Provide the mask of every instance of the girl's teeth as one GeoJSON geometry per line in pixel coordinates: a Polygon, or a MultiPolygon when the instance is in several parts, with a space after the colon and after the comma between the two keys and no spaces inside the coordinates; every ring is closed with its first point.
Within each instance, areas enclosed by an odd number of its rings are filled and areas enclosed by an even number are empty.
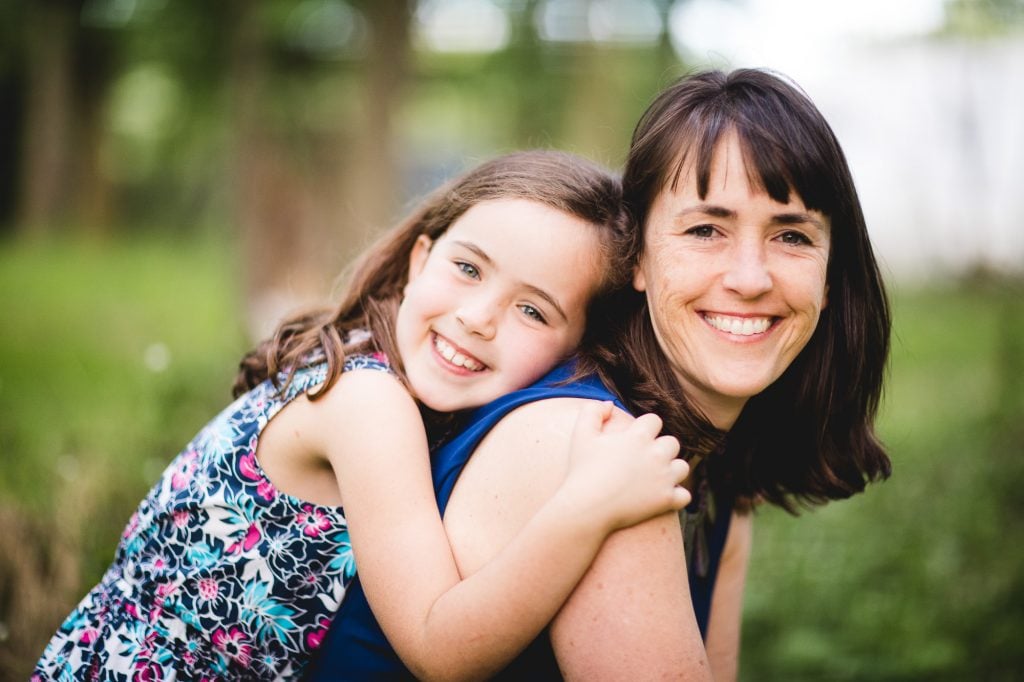
{"type": "Polygon", "coordinates": [[[435,347],[439,353],[449,362],[457,366],[462,367],[471,371],[481,371],[484,367],[479,363],[458,352],[451,346],[438,336],[435,336],[435,347]]]}

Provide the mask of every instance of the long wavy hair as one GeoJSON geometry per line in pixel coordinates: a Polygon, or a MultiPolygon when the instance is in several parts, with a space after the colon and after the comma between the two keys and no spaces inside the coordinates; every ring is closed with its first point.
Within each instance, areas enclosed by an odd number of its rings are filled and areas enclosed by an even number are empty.
{"type": "Polygon", "coordinates": [[[713,488],[743,500],[762,499],[796,512],[796,503],[812,505],[862,492],[867,482],[887,477],[892,467],[872,427],[881,395],[889,347],[890,313],[884,287],[868,237],[864,216],[845,157],[831,128],[806,94],[780,76],[762,70],[742,69],[727,73],[712,70],[683,78],[658,95],[636,126],[623,177],[624,202],[635,227],[629,258],[636,264],[644,247],[644,231],[651,206],[658,194],[675,188],[683,179],[683,168],[692,167],[700,197],[707,195],[713,155],[720,139],[731,130],[737,132],[751,181],[776,201],[786,204],[794,191],[809,209],[820,211],[831,221],[831,248],[827,269],[828,303],[809,342],[782,376],[762,393],[751,398],[727,435],[714,428],[691,403],[655,338],[645,297],[632,290],[623,291],[610,318],[616,322],[605,338],[601,372],[637,411],[655,411],[663,417],[668,431],[680,436],[692,453],[706,456],[713,488]]]}
{"type": "MultiPolygon", "coordinates": [[[[538,202],[590,223],[599,233],[604,279],[588,309],[588,315],[601,309],[611,292],[623,288],[630,271],[626,257],[631,239],[621,202],[621,185],[618,178],[591,162],[564,152],[540,150],[507,154],[484,163],[431,194],[414,211],[366,251],[358,261],[336,307],[309,310],[282,322],[273,336],[242,357],[232,392],[236,397],[269,378],[278,386],[286,386],[295,369],[317,362],[327,362],[327,380],[308,395],[315,400],[329,390],[340,375],[347,352],[383,351],[399,377],[405,382],[401,359],[395,349],[395,319],[409,273],[409,255],[420,234],[436,241],[466,210],[483,201],[514,198],[538,202]],[[355,330],[364,330],[371,333],[354,335],[355,330]]],[[[581,348],[585,350],[591,343],[589,333],[585,333],[581,348]]]]}

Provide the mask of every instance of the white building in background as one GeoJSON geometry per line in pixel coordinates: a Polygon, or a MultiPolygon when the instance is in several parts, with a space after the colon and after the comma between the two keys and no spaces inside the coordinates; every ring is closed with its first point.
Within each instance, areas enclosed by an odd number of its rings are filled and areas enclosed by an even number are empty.
{"type": "Polygon", "coordinates": [[[991,42],[926,38],[942,21],[939,0],[908,0],[898,3],[874,0],[836,4],[796,0],[747,0],[743,3],[718,0],[688,0],[675,6],[670,25],[678,50],[688,59],[725,67],[754,66],[772,68],[793,78],[816,102],[832,124],[846,152],[861,196],[872,239],[884,268],[898,281],[936,278],[977,266],[1024,273],[1024,37],[991,42]]]}
{"type": "Polygon", "coordinates": [[[882,257],[895,276],[917,278],[978,265],[1024,273],[1024,40],[1011,43],[921,43],[853,52],[843,72],[843,87],[816,83],[807,86],[831,119],[847,150],[865,208],[872,237],[882,257]]]}

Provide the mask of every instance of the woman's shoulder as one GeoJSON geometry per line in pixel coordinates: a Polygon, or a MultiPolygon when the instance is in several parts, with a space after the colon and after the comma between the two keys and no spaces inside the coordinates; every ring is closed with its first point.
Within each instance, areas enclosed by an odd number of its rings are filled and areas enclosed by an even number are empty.
{"type": "MultiPolygon", "coordinates": [[[[548,472],[561,476],[563,467],[568,455],[571,436],[581,410],[592,402],[592,398],[575,396],[556,395],[522,404],[504,415],[481,441],[470,459],[466,469],[490,467],[504,470],[512,464],[521,472],[533,472],[525,474],[527,479],[548,472]]],[[[623,424],[633,419],[624,410],[617,409],[612,412],[611,424],[623,424]]]]}

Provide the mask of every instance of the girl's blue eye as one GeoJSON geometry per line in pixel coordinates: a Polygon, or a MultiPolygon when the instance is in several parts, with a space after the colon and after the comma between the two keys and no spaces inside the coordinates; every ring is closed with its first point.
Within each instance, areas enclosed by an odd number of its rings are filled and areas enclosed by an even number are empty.
{"type": "Polygon", "coordinates": [[[810,245],[812,242],[807,236],[800,232],[794,231],[787,231],[780,236],[780,239],[783,243],[793,245],[810,245]]]}
{"type": "Polygon", "coordinates": [[[541,323],[546,324],[546,320],[542,313],[536,308],[527,304],[523,304],[518,307],[528,317],[541,323]]]}
{"type": "Polygon", "coordinates": [[[455,263],[458,269],[464,274],[473,279],[479,279],[480,275],[479,270],[473,265],[466,262],[456,261],[455,263]]]}

